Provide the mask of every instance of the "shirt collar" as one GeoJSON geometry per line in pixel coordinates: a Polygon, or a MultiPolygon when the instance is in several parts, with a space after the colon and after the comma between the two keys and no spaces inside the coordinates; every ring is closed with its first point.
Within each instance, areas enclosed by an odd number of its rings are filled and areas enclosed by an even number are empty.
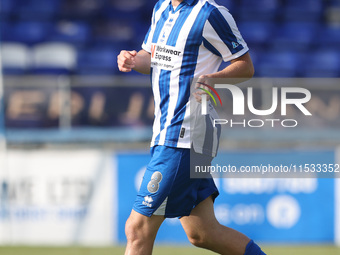
{"type": "Polygon", "coordinates": [[[184,3],[185,1],[188,5],[192,5],[193,4],[195,0],[184,0],[184,3]]]}
{"type": "MultiPolygon", "coordinates": [[[[183,0],[183,2],[188,4],[189,5],[194,5],[192,4],[196,1],[194,0],[183,0]]],[[[170,4],[171,4],[171,2],[173,1],[169,0],[170,4]]]]}

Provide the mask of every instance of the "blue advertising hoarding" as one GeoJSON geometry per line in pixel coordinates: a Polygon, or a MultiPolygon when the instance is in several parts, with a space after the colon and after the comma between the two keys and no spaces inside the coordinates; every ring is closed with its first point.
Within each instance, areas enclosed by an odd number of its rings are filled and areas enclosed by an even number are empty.
{"type": "MultiPolygon", "coordinates": [[[[272,243],[286,242],[291,243],[297,242],[312,243],[327,243],[334,242],[334,198],[334,179],[296,178],[216,178],[215,180],[221,195],[216,199],[215,206],[216,216],[221,223],[229,227],[234,228],[261,242],[272,243]]],[[[129,215],[146,166],[151,156],[147,153],[121,153],[116,155],[118,164],[118,241],[122,243],[126,241],[124,231],[125,222],[129,215]]],[[[247,151],[249,152],[222,152],[217,160],[222,159],[239,166],[243,164],[245,158],[266,163],[283,162],[297,164],[316,162],[335,163],[335,151],[282,151],[260,152],[247,151]]],[[[157,242],[170,243],[188,243],[187,239],[178,219],[167,219],[161,227],[157,237],[157,242]]]]}

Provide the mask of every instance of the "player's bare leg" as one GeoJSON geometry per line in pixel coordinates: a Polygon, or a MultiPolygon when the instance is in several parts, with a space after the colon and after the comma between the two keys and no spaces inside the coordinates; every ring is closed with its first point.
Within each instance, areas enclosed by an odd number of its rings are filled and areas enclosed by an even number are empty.
{"type": "Polygon", "coordinates": [[[250,239],[241,233],[233,229],[224,226],[219,223],[215,217],[212,198],[208,197],[192,210],[190,216],[182,217],[180,220],[190,242],[197,247],[208,249],[217,253],[225,255],[242,255],[245,253],[246,247],[250,240],[250,239]]]}
{"type": "Polygon", "coordinates": [[[156,216],[154,215],[150,217],[145,216],[136,212],[133,209],[126,223],[125,230],[126,235],[127,239],[127,246],[125,251],[125,255],[151,255],[153,247],[157,232],[160,226],[164,220],[164,216],[156,216]]]}

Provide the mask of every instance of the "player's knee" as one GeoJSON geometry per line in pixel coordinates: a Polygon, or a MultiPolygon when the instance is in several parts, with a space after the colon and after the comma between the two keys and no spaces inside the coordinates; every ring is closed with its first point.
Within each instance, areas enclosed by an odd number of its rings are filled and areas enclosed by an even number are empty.
{"type": "Polygon", "coordinates": [[[190,243],[197,247],[202,248],[209,248],[209,241],[208,243],[207,239],[203,238],[196,236],[198,237],[189,238],[190,243]]]}
{"type": "Polygon", "coordinates": [[[191,232],[187,235],[190,242],[192,244],[197,247],[202,248],[209,248],[209,239],[207,235],[203,234],[200,233],[195,231],[196,232],[191,232]]]}
{"type": "Polygon", "coordinates": [[[147,224],[142,220],[141,220],[134,218],[129,217],[126,223],[125,228],[125,233],[128,241],[132,241],[135,242],[139,240],[143,240],[145,241],[150,238],[151,238],[151,235],[150,230],[147,224]]]}
{"type": "Polygon", "coordinates": [[[130,218],[127,219],[125,226],[125,233],[128,241],[135,241],[139,239],[142,239],[142,235],[143,233],[142,228],[142,224],[130,218]]]}

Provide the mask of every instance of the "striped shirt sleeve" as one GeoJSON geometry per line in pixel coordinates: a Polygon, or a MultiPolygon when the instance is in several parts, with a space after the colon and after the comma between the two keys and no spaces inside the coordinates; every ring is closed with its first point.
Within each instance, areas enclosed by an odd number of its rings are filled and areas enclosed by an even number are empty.
{"type": "Polygon", "coordinates": [[[203,31],[203,42],[205,47],[213,53],[217,55],[222,57],[225,62],[227,62],[237,58],[245,54],[249,50],[247,44],[243,39],[236,25],[235,21],[232,16],[227,9],[222,7],[214,9],[211,13],[205,24],[203,31]]]}
{"type": "Polygon", "coordinates": [[[151,49],[152,39],[155,27],[155,8],[153,11],[151,22],[151,24],[148,31],[146,35],[143,43],[142,46],[143,49],[148,52],[151,53],[151,49]]]}
{"type": "Polygon", "coordinates": [[[150,26],[148,31],[146,35],[143,43],[142,46],[143,49],[148,52],[151,53],[151,40],[148,40],[151,38],[150,34],[152,27],[153,26],[150,26]]]}

